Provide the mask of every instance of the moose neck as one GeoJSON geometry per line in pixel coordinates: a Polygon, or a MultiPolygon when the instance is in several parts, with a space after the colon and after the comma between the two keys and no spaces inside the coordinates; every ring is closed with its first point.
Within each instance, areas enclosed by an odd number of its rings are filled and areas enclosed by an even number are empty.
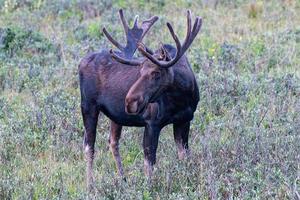
{"type": "Polygon", "coordinates": [[[171,91],[177,91],[182,94],[187,94],[194,93],[192,92],[196,89],[195,87],[196,83],[195,82],[195,78],[193,73],[189,65],[187,64],[183,65],[180,63],[179,63],[173,68],[174,72],[174,79],[173,83],[170,88],[171,91]]]}

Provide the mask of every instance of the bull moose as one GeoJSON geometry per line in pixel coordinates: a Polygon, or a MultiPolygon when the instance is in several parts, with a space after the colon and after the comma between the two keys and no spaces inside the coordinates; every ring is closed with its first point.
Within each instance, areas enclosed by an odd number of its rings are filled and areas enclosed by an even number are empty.
{"type": "Polygon", "coordinates": [[[98,116],[100,112],[104,113],[110,120],[110,126],[109,145],[117,165],[118,173],[122,178],[124,176],[119,149],[119,140],[121,136],[122,126],[128,126],[145,127],[143,141],[145,175],[151,177],[154,165],[156,161],[156,153],[160,132],[163,127],[169,124],[173,124],[174,138],[177,146],[179,159],[182,159],[189,151],[188,141],[190,125],[199,100],[199,93],[196,80],[187,58],[184,54],[190,46],[201,28],[202,23],[202,19],[197,16],[193,25],[191,21],[191,12],[187,10],[187,30],[186,37],[182,45],[169,22],[167,25],[170,33],[176,44],[176,48],[169,44],[162,44],[158,50],[153,51],[146,47],[142,42],[143,38],[152,26],[158,20],[158,16],[154,16],[138,25],[138,18],[136,17],[132,28],[129,27],[122,10],[119,10],[119,15],[125,31],[127,41],[126,46],[120,45],[103,27],[103,33],[111,43],[119,49],[118,51],[110,50],[105,49],[99,52],[94,52],[87,55],[82,59],[79,65],[79,72],[81,99],[81,107],[83,120],[85,129],[84,140],[84,149],[87,166],[87,182],[89,186],[92,182],[93,178],[92,168],[94,156],[94,148],[98,116]],[[132,57],[137,49],[141,52],[142,57],[132,57]]]}

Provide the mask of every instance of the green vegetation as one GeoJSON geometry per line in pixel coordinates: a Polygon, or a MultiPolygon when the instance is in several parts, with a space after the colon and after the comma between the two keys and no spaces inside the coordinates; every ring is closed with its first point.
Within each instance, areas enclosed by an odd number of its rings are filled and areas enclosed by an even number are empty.
{"type": "Polygon", "coordinates": [[[0,0],[0,199],[263,199],[300,199],[300,28],[300,0],[270,1],[218,1],[213,5],[204,1],[159,0],[150,1],[96,0],[92,1],[76,0],[0,0]],[[145,38],[145,43],[153,48],[158,47],[159,42],[173,42],[165,25],[166,20],[171,21],[180,38],[184,38],[186,21],[185,10],[190,7],[193,14],[203,16],[203,29],[187,53],[200,87],[200,101],[192,125],[190,139],[192,154],[190,160],[178,161],[171,126],[162,131],[159,144],[153,186],[149,189],[143,173],[143,156],[141,144],[143,131],[137,128],[125,128],[121,141],[121,150],[127,182],[123,182],[117,175],[114,161],[107,147],[108,133],[108,121],[102,114],[98,127],[95,166],[96,190],[89,195],[85,188],[85,164],[82,151],[83,126],[80,111],[80,98],[78,84],[77,67],[80,59],[88,52],[111,47],[100,31],[102,26],[106,26],[113,35],[121,41],[123,34],[117,12],[120,7],[125,8],[125,15],[132,21],[135,13],[143,19],[155,14],[162,17],[145,38]]]}

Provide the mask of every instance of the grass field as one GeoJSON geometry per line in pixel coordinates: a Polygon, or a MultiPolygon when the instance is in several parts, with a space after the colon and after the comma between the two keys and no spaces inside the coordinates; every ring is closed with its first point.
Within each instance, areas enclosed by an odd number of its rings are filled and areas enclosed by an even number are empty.
{"type": "Polygon", "coordinates": [[[264,199],[300,199],[300,0],[244,1],[205,1],[157,0],[151,1],[137,0],[88,1],[80,0],[0,0],[0,199],[264,199]],[[120,148],[127,182],[123,182],[117,175],[114,160],[108,148],[108,136],[109,126],[107,118],[103,114],[98,122],[95,165],[96,190],[88,194],[85,187],[85,163],[82,150],[83,124],[80,112],[80,97],[78,85],[77,67],[81,59],[86,53],[112,47],[100,30],[104,25],[117,39],[122,40],[123,34],[117,12],[119,8],[125,8],[125,14],[132,24],[135,14],[139,14],[141,20],[153,15],[159,15],[160,19],[146,37],[144,42],[154,49],[162,42],[167,43],[173,42],[165,25],[166,21],[171,21],[180,38],[184,38],[186,21],[185,16],[186,9],[191,9],[192,13],[203,18],[202,30],[187,53],[190,62],[196,75],[200,91],[200,101],[192,124],[190,136],[191,157],[187,160],[178,161],[171,127],[166,127],[161,133],[152,188],[148,187],[143,171],[143,156],[142,145],[143,128],[124,128],[120,148]]]}

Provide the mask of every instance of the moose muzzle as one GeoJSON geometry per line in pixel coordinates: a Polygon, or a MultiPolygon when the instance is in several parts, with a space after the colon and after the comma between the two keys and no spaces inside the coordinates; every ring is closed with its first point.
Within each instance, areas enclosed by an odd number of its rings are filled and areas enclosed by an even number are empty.
{"type": "Polygon", "coordinates": [[[125,98],[125,111],[129,114],[138,114],[142,112],[145,106],[144,102],[143,97],[139,95],[135,96],[130,96],[130,95],[125,98]]]}

